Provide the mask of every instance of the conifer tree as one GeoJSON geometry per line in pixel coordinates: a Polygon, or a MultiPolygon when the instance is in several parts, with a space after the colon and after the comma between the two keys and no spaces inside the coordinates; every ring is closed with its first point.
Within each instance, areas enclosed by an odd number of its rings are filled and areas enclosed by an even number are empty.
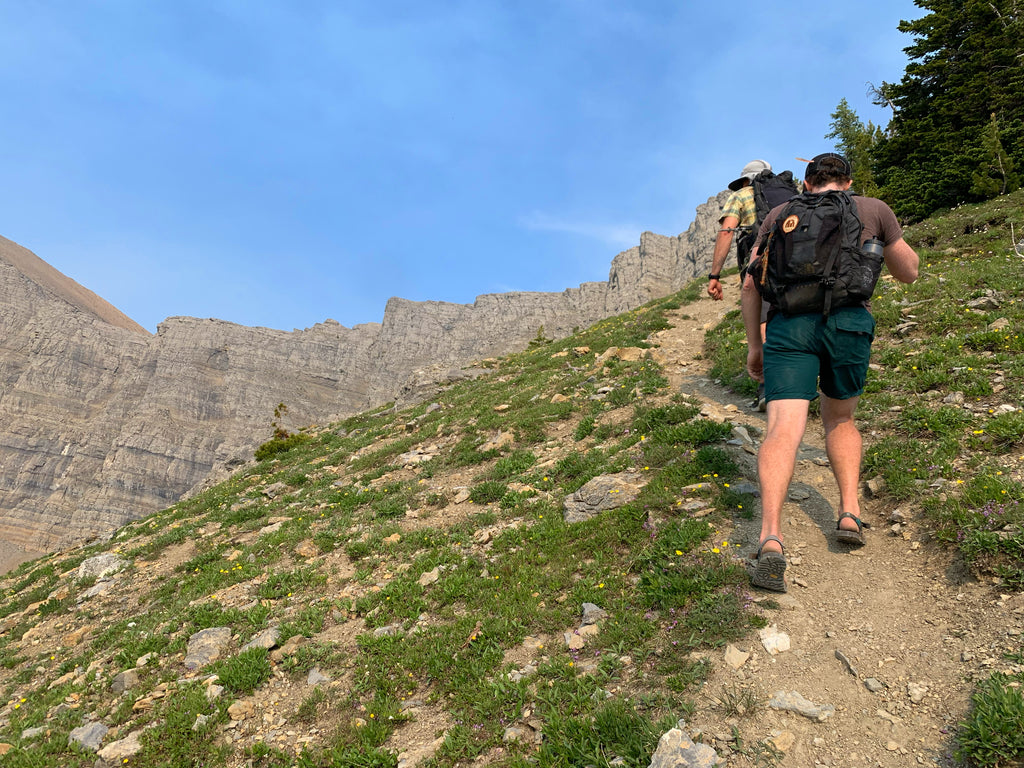
{"type": "Polygon", "coordinates": [[[880,192],[875,182],[872,167],[872,150],[882,137],[882,129],[869,122],[865,125],[860,119],[844,97],[832,115],[831,132],[824,137],[836,140],[836,149],[846,157],[850,163],[853,173],[853,190],[861,194],[875,196],[880,192]]]}
{"type": "MultiPolygon", "coordinates": [[[[989,125],[995,113],[996,140],[1010,166],[1024,167],[1024,0],[915,0],[915,4],[929,12],[918,20],[900,22],[899,29],[914,36],[914,43],[905,49],[911,60],[900,83],[888,85],[886,95],[896,111],[887,131],[874,150],[875,175],[884,196],[902,218],[921,219],[936,210],[989,197],[992,184],[976,185],[974,176],[995,157],[989,125]]],[[[999,177],[1009,186],[1013,175],[999,177]]],[[[995,178],[990,170],[984,176],[995,178]]]]}
{"type": "Polygon", "coordinates": [[[989,123],[984,129],[981,142],[984,155],[980,167],[972,176],[973,181],[972,192],[987,198],[1005,194],[1018,188],[1020,184],[1019,176],[1015,173],[1013,161],[1006,152],[1000,138],[1000,128],[994,112],[989,123]]]}

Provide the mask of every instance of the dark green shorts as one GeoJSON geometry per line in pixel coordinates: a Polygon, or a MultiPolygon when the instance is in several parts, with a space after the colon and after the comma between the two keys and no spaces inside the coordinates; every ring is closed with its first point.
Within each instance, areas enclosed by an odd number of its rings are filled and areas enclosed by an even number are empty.
{"type": "Polygon", "coordinates": [[[797,399],[814,400],[818,395],[819,381],[821,391],[830,398],[842,400],[861,395],[864,388],[875,325],[874,317],[864,307],[845,307],[832,312],[827,321],[818,314],[805,314],[786,317],[778,312],[768,321],[764,349],[765,396],[767,400],[797,399]]]}

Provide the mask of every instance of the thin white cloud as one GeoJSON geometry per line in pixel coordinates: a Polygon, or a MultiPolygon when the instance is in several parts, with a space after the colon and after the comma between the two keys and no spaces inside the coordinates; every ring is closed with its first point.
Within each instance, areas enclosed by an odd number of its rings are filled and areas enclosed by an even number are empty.
{"type": "Polygon", "coordinates": [[[600,223],[565,218],[539,211],[534,211],[519,218],[519,225],[527,230],[558,232],[591,238],[616,247],[627,248],[638,244],[642,230],[638,226],[630,224],[600,223]]]}

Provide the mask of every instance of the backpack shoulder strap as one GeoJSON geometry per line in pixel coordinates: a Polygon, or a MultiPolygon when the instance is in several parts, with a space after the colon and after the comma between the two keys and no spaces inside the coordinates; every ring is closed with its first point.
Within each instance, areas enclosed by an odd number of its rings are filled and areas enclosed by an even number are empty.
{"type": "Polygon", "coordinates": [[[823,271],[824,275],[822,282],[826,289],[824,310],[823,315],[827,318],[830,313],[834,288],[838,270],[838,260],[847,250],[859,247],[858,239],[862,230],[856,204],[853,198],[855,194],[847,191],[833,191],[826,194],[835,201],[840,210],[841,217],[840,230],[840,246],[831,253],[823,271]],[[851,225],[850,216],[854,221],[851,225]]]}

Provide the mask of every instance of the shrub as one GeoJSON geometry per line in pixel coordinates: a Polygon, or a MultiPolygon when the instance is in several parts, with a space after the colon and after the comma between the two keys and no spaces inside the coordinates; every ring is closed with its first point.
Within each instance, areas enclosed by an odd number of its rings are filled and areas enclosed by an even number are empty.
{"type": "Polygon", "coordinates": [[[972,416],[961,408],[949,406],[943,406],[934,410],[926,405],[915,404],[908,407],[901,413],[898,422],[902,428],[912,435],[930,434],[936,436],[942,436],[956,434],[972,422],[972,416]]]}
{"type": "Polygon", "coordinates": [[[1009,413],[997,415],[988,422],[985,427],[985,432],[1000,446],[1007,447],[1024,442],[1024,412],[1017,411],[1009,413]]]}
{"type": "Polygon", "coordinates": [[[470,492],[470,498],[474,503],[481,504],[486,504],[495,502],[501,500],[508,490],[508,486],[503,482],[495,480],[485,481],[473,487],[470,492]]]}
{"type": "Polygon", "coordinates": [[[582,440],[591,435],[594,431],[596,427],[596,419],[592,416],[585,416],[580,422],[574,432],[574,439],[578,441],[582,440]]]}
{"type": "Polygon", "coordinates": [[[498,460],[495,465],[492,475],[494,479],[498,480],[507,479],[522,474],[536,463],[536,457],[531,451],[523,450],[516,450],[511,454],[498,460]]]}
{"type": "Polygon", "coordinates": [[[381,519],[390,519],[404,517],[408,507],[405,499],[397,495],[389,495],[373,503],[371,507],[376,518],[381,519]]]}
{"type": "Polygon", "coordinates": [[[254,458],[258,461],[262,461],[277,456],[309,441],[310,437],[305,434],[292,434],[285,437],[275,437],[259,446],[254,453],[254,458]]]}
{"type": "Polygon", "coordinates": [[[601,450],[595,449],[584,454],[575,452],[568,454],[557,462],[552,473],[556,478],[562,482],[564,489],[567,493],[575,492],[593,478],[606,472],[612,472],[616,470],[609,465],[607,458],[601,450]]]}
{"type": "Polygon", "coordinates": [[[229,690],[236,694],[249,695],[269,679],[272,673],[266,648],[253,648],[217,663],[212,667],[212,671],[216,673],[221,683],[229,690]]]}
{"type": "Polygon", "coordinates": [[[369,556],[373,550],[370,544],[364,541],[352,541],[345,546],[344,550],[346,554],[351,560],[356,561],[361,560],[369,556]]]}

